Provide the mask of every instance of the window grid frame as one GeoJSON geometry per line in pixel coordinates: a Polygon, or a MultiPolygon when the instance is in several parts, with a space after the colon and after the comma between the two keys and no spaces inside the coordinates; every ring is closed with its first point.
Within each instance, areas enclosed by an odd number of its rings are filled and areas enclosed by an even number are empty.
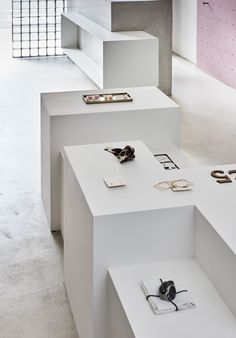
{"type": "Polygon", "coordinates": [[[67,11],[67,0],[12,0],[12,55],[14,58],[60,56],[64,54],[61,48],[61,14],[67,11]]]}

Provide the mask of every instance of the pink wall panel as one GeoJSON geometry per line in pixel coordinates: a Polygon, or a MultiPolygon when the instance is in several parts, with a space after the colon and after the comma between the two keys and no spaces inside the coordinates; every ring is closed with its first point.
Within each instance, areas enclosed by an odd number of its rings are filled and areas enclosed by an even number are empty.
{"type": "Polygon", "coordinates": [[[203,1],[210,3],[204,5],[202,1],[198,0],[198,23],[197,46],[197,61],[198,67],[202,69],[218,79],[235,88],[236,88],[236,0],[215,0],[203,1]]]}

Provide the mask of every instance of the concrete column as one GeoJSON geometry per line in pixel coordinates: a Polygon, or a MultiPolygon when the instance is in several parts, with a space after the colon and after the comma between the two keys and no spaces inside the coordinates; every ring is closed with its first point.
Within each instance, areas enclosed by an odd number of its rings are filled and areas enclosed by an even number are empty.
{"type": "Polygon", "coordinates": [[[143,30],[150,34],[159,38],[160,48],[160,84],[159,88],[168,95],[171,95],[172,79],[172,0],[136,1],[129,1],[112,2],[112,15],[111,13],[112,22],[111,26],[113,31],[130,30],[143,30]]]}

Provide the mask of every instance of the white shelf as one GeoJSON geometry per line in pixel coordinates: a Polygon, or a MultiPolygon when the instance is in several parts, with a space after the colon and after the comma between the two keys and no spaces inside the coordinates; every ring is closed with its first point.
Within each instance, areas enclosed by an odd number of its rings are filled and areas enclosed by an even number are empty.
{"type": "Polygon", "coordinates": [[[77,48],[64,48],[65,53],[75,64],[80,66],[81,70],[82,70],[91,78],[93,78],[93,81],[100,87],[104,86],[103,85],[102,80],[103,75],[103,71],[101,67],[84,53],[80,50],[77,48]]]}
{"type": "Polygon", "coordinates": [[[89,19],[77,13],[62,14],[61,26],[61,32],[62,47],[70,59],[77,65],[101,88],[133,87],[152,86],[158,86],[159,82],[159,39],[143,31],[112,32],[95,23],[89,19]]]}
{"type": "MultiPolygon", "coordinates": [[[[117,321],[121,314],[129,322],[123,327],[128,327],[131,331],[126,333],[125,337],[146,338],[154,338],[161,337],[170,338],[174,337],[189,338],[197,338],[201,337],[214,338],[223,338],[221,337],[234,338],[236,335],[236,322],[235,318],[196,261],[192,260],[185,260],[181,261],[163,262],[155,264],[116,269],[110,270],[110,276],[112,281],[111,288],[112,297],[117,298],[117,293],[120,298],[115,300],[120,302],[122,306],[111,309],[111,316],[117,321]],[[160,278],[177,280],[184,284],[191,294],[194,300],[197,305],[195,309],[181,311],[163,315],[154,315],[140,287],[141,278],[147,279],[160,278]],[[119,313],[123,307],[124,314],[119,313]]],[[[114,331],[110,338],[118,337],[114,331]]]]}
{"type": "Polygon", "coordinates": [[[104,42],[107,41],[113,41],[136,40],[145,40],[147,39],[156,40],[156,38],[149,34],[143,31],[132,31],[116,32],[112,32],[99,25],[91,20],[80,14],[78,13],[70,12],[62,15],[76,25],[85,30],[90,34],[104,42]]]}

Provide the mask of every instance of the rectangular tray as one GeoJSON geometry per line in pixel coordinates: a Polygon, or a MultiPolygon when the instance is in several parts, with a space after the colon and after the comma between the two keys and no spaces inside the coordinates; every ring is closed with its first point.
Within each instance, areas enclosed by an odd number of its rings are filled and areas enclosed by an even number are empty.
{"type": "Polygon", "coordinates": [[[83,99],[86,104],[98,104],[113,103],[132,102],[133,100],[131,96],[127,93],[105,93],[103,94],[97,94],[83,95],[83,99]],[[94,98],[95,99],[90,99],[90,98],[94,98]]]}
{"type": "Polygon", "coordinates": [[[179,169],[179,168],[170,157],[168,154],[156,154],[154,155],[159,162],[159,163],[163,165],[164,169],[168,170],[179,169]],[[172,164],[173,166],[172,168],[168,168],[168,165],[167,167],[165,166],[169,164],[172,164]]]}

